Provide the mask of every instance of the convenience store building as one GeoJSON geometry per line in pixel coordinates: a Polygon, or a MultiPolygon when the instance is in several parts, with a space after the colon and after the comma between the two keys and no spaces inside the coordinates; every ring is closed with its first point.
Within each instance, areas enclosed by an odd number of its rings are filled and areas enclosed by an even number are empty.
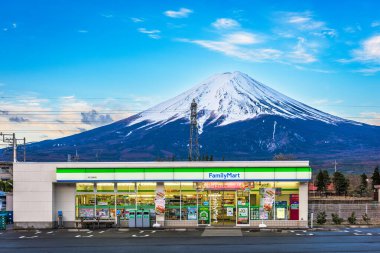
{"type": "Polygon", "coordinates": [[[55,227],[57,223],[57,212],[62,211],[64,227],[74,227],[78,220],[95,219],[114,221],[120,216],[121,226],[127,227],[130,214],[135,210],[143,210],[150,213],[151,224],[158,223],[164,227],[229,226],[249,226],[256,227],[263,223],[269,227],[308,227],[308,182],[311,178],[311,169],[308,161],[226,161],[224,162],[106,162],[86,163],[82,162],[68,163],[15,163],[13,168],[14,184],[14,228],[48,228],[55,227]]]}

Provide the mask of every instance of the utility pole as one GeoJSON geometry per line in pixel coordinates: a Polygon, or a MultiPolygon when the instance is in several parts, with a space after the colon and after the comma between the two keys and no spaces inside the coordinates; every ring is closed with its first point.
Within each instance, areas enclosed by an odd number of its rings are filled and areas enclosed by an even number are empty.
{"type": "Polygon", "coordinates": [[[25,163],[26,159],[26,140],[25,136],[23,139],[17,139],[15,133],[9,134],[0,132],[0,136],[4,137],[2,139],[2,141],[5,143],[9,143],[12,145],[13,151],[13,162],[16,163],[17,161],[17,142],[19,141],[23,141],[24,150],[23,151],[23,160],[25,163]]]}
{"type": "Polygon", "coordinates": [[[190,133],[189,146],[189,150],[188,157],[189,161],[194,161],[199,160],[200,153],[199,152],[198,133],[197,114],[197,104],[193,98],[190,109],[190,133]]]}
{"type": "Polygon", "coordinates": [[[335,159],[334,164],[334,171],[337,172],[337,163],[335,159]]]}

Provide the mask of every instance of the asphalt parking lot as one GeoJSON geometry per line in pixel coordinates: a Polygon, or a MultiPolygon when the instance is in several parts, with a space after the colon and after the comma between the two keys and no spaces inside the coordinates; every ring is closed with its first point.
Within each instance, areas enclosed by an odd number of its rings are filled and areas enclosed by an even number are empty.
{"type": "Polygon", "coordinates": [[[290,230],[276,232],[241,229],[206,229],[178,230],[124,230],[120,231],[115,229],[83,230],[60,230],[0,231],[0,252],[102,252],[109,250],[116,252],[221,252],[323,252],[380,252],[380,228],[344,228],[332,231],[290,230]]]}

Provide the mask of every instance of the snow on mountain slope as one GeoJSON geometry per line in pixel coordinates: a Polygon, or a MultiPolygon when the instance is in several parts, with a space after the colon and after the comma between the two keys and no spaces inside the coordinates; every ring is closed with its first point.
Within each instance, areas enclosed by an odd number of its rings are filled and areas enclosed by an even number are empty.
{"type": "Polygon", "coordinates": [[[132,125],[146,121],[150,122],[142,127],[161,125],[184,118],[189,119],[190,111],[190,105],[193,98],[198,104],[198,116],[199,128],[200,134],[207,119],[212,123],[218,120],[218,126],[227,125],[238,121],[242,121],[255,118],[260,115],[274,115],[281,116],[285,118],[308,120],[318,120],[329,124],[346,123],[358,124],[357,122],[349,121],[320,111],[295,100],[284,95],[240,72],[226,73],[215,75],[191,89],[175,97],[157,105],[138,114],[136,119],[128,124],[132,125]]]}

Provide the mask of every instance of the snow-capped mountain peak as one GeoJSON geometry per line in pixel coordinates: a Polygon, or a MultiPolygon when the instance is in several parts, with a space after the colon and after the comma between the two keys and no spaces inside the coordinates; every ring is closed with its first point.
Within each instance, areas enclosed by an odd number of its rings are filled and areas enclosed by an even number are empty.
{"type": "Polygon", "coordinates": [[[331,124],[343,122],[351,122],[341,118],[322,112],[286,96],[240,72],[237,71],[232,73],[228,72],[215,75],[191,89],[173,98],[159,104],[138,114],[136,119],[128,124],[131,125],[142,122],[149,122],[148,125],[161,125],[184,118],[189,119],[190,113],[190,104],[194,98],[198,105],[198,113],[199,131],[201,133],[206,121],[212,123],[217,121],[219,126],[227,125],[238,121],[242,121],[255,118],[261,115],[275,115],[290,118],[308,120],[316,120],[331,124]]]}

